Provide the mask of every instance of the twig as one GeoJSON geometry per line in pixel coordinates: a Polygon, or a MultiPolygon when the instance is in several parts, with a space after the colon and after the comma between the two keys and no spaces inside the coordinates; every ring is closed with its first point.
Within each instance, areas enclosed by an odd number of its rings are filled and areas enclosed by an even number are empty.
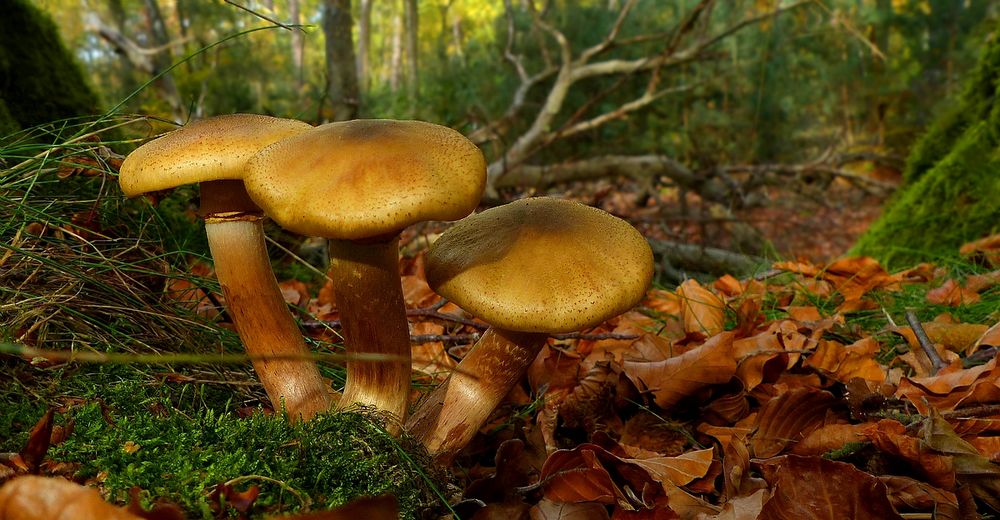
{"type": "Polygon", "coordinates": [[[392,362],[407,361],[404,357],[381,354],[365,353],[319,353],[297,354],[128,354],[85,351],[68,351],[41,349],[13,343],[0,343],[0,354],[8,354],[30,358],[42,358],[52,361],[116,364],[242,364],[256,360],[303,360],[326,361],[375,361],[392,362]]]}
{"type": "MultiPolygon", "coordinates": [[[[294,30],[292,26],[287,25],[263,14],[253,10],[245,6],[239,4],[231,0],[222,0],[226,3],[249,13],[255,16],[287,30],[292,31],[294,30]]],[[[300,31],[301,27],[299,27],[300,31]]]]}
{"type": "Polygon", "coordinates": [[[927,335],[915,313],[913,310],[906,310],[905,315],[907,321],[914,333],[920,346],[924,351],[931,362],[933,368],[930,375],[935,375],[941,369],[947,366],[937,352],[933,344],[927,335]]]}

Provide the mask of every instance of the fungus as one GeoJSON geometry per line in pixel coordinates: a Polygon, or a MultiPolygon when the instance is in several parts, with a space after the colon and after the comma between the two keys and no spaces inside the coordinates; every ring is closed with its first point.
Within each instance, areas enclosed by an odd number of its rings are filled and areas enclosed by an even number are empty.
{"type": "Polygon", "coordinates": [[[281,226],[296,233],[330,238],[330,271],[345,341],[349,353],[380,354],[403,359],[391,362],[349,360],[341,408],[358,404],[375,406],[403,421],[407,409],[410,380],[410,343],[398,267],[398,234],[409,225],[426,220],[457,220],[474,211],[485,187],[485,161],[481,151],[463,135],[449,128],[419,121],[357,120],[326,124],[268,147],[251,160],[245,182],[250,196],[281,226]]]}
{"type": "Polygon", "coordinates": [[[263,213],[248,197],[241,181],[248,159],[261,148],[313,128],[304,122],[249,114],[236,114],[215,117],[194,122],[143,145],[131,153],[122,164],[119,180],[123,192],[129,197],[191,183],[199,183],[201,198],[199,214],[203,216],[216,274],[226,300],[226,305],[247,352],[253,356],[253,366],[275,408],[283,404],[292,420],[307,419],[331,407],[328,385],[323,380],[315,363],[307,358],[309,351],[295,321],[289,312],[270,267],[262,227],[263,213]]]}
{"type": "Polygon", "coordinates": [[[407,428],[438,461],[448,463],[473,437],[505,395],[521,379],[550,334],[575,331],[598,324],[633,307],[642,299],[653,275],[653,257],[647,241],[630,224],[603,211],[574,202],[548,198],[528,198],[488,210],[464,219],[442,234],[431,247],[426,259],[427,281],[435,291],[492,326],[458,365],[457,371],[421,401],[407,423],[407,428]]]}

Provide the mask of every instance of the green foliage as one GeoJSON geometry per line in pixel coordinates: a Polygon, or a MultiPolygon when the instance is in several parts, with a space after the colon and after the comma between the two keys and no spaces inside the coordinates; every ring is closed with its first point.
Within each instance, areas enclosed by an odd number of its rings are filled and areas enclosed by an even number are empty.
{"type": "MultiPolygon", "coordinates": [[[[90,89],[74,59],[62,42],[55,24],[42,12],[26,0],[10,0],[4,3],[3,14],[0,18],[0,79],[0,98],[6,106],[6,110],[20,126],[25,128],[99,111],[97,98],[90,89]]],[[[5,129],[4,118],[0,109],[0,130],[5,129]]]]}
{"type": "Polygon", "coordinates": [[[945,259],[957,256],[959,247],[966,242],[994,232],[1000,227],[1000,207],[995,202],[1000,199],[1000,156],[990,123],[984,122],[972,127],[964,133],[951,151],[930,170],[902,192],[888,205],[883,214],[859,240],[851,252],[875,257],[891,268],[903,267],[920,261],[945,259]]]}
{"type": "Polygon", "coordinates": [[[908,161],[906,173],[907,185],[887,206],[883,214],[859,240],[851,252],[874,256],[890,267],[898,267],[919,261],[955,257],[961,244],[995,232],[1000,226],[1000,177],[996,173],[1000,165],[1000,103],[995,102],[995,94],[1000,88],[1000,34],[992,38],[982,54],[979,64],[969,76],[958,104],[943,113],[913,149],[908,161]]]}

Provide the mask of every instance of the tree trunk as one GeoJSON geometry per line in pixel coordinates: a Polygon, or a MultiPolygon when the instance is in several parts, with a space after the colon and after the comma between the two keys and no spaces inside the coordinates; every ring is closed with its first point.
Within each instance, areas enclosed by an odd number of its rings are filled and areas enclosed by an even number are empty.
{"type": "Polygon", "coordinates": [[[389,80],[390,88],[392,92],[398,92],[402,71],[402,15],[397,11],[393,17],[393,29],[391,53],[390,63],[389,80]]]}
{"type": "Polygon", "coordinates": [[[355,57],[352,38],[353,21],[351,14],[351,0],[324,0],[323,27],[326,38],[325,50],[326,54],[327,82],[326,96],[330,104],[329,110],[324,110],[323,119],[337,121],[351,120],[357,116],[358,104],[358,88],[355,57]]]}
{"type": "Polygon", "coordinates": [[[369,59],[371,44],[370,24],[371,20],[372,0],[360,0],[360,7],[358,25],[358,44],[357,67],[357,77],[359,89],[363,94],[368,92],[369,84],[369,59]]]}
{"type": "Polygon", "coordinates": [[[407,67],[407,93],[411,107],[411,114],[415,115],[419,92],[418,57],[418,37],[419,25],[417,0],[404,0],[405,12],[406,49],[407,67]]]}
{"type": "MultiPolygon", "coordinates": [[[[294,71],[296,92],[300,92],[304,83],[303,69],[305,47],[303,33],[301,29],[295,29],[291,35],[291,55],[294,71]]],[[[300,25],[300,9],[299,0],[288,0],[288,5],[290,21],[292,25],[300,25]]]]}
{"type": "MultiPolygon", "coordinates": [[[[156,53],[153,57],[153,75],[158,74],[172,64],[172,54],[167,46],[171,43],[162,14],[156,0],[144,0],[144,13],[146,17],[147,30],[156,47],[165,47],[162,52],[156,53]]],[[[176,122],[182,122],[186,120],[187,116],[181,96],[171,74],[167,73],[160,77],[155,83],[171,107],[172,115],[176,122]]]]}

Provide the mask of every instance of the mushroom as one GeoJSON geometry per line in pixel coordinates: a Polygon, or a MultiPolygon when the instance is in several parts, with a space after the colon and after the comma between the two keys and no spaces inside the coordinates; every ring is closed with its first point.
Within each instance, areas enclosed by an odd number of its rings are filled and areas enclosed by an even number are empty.
{"type": "Polygon", "coordinates": [[[492,325],[459,364],[455,372],[421,401],[407,423],[407,429],[439,462],[447,463],[472,439],[491,413],[525,373],[550,334],[575,331],[594,326],[636,305],[646,292],[653,274],[653,253],[643,236],[630,224],[599,209],[573,202],[549,198],[528,198],[488,210],[464,219],[443,233],[428,251],[425,268],[430,286],[441,295],[492,325]]]}
{"type": "Polygon", "coordinates": [[[419,121],[359,120],[326,124],[268,147],[251,160],[245,182],[250,196],[281,226],[296,233],[330,238],[330,270],[345,343],[350,353],[390,355],[394,362],[348,360],[345,387],[340,406],[369,405],[394,415],[399,422],[405,418],[410,388],[410,342],[399,274],[398,234],[409,225],[426,220],[457,220],[474,211],[485,187],[485,161],[481,151],[465,137],[450,128],[419,121]]]}
{"type": "Polygon", "coordinates": [[[139,147],[126,158],[121,167],[119,182],[124,193],[129,197],[191,183],[200,183],[201,206],[199,213],[205,218],[205,227],[217,277],[225,297],[226,305],[246,350],[253,358],[253,366],[275,408],[283,404],[291,420],[306,419],[331,408],[329,389],[314,362],[308,359],[309,351],[298,327],[288,309],[272,272],[266,251],[262,226],[263,213],[248,197],[241,181],[248,159],[263,147],[311,129],[310,125],[300,121],[248,114],[232,114],[196,121],[139,147]]]}

